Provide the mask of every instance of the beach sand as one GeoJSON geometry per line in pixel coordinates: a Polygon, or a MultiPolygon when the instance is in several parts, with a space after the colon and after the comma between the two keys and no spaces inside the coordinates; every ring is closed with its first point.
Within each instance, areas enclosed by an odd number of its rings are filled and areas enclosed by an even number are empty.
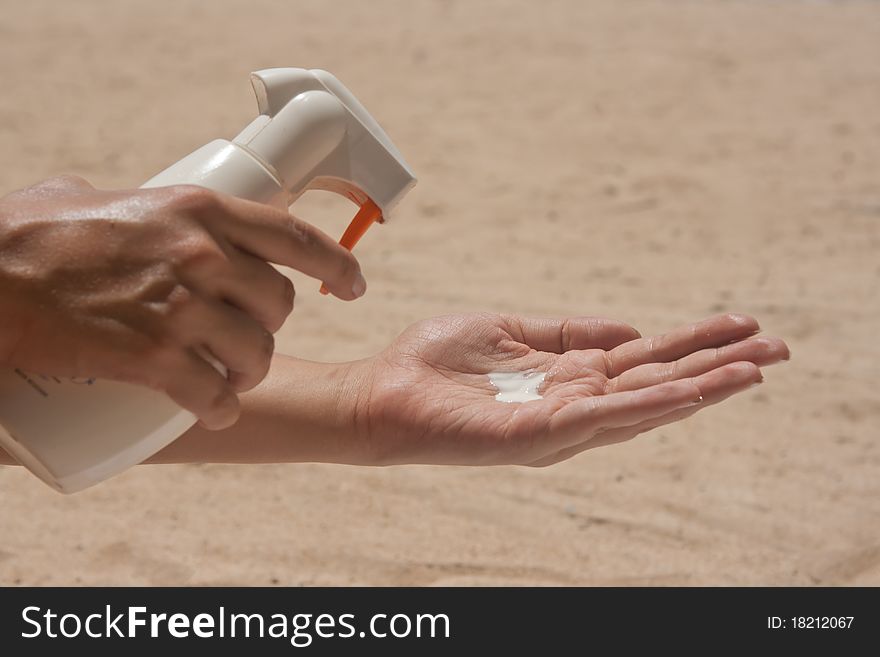
{"type": "MultiPolygon", "coordinates": [[[[602,315],[629,321],[647,335],[726,310],[750,313],[792,346],[792,362],[766,371],[766,384],[688,421],[547,469],[422,467],[364,468],[316,465],[139,467],[80,495],[62,497],[19,468],[0,468],[0,584],[423,585],[880,585],[880,294],[880,4],[869,2],[752,1],[334,2],[70,2],[0,0],[0,190],[4,193],[59,172],[77,173],[101,187],[134,187],[202,143],[237,133],[256,113],[247,75],[255,69],[284,65],[328,68],[347,84],[383,124],[421,179],[389,224],[370,231],[357,250],[370,286],[365,298],[349,305],[317,294],[317,283],[295,274],[298,307],[278,336],[279,351],[317,360],[346,360],[376,353],[411,322],[437,314],[484,310],[539,315],[602,315]]],[[[353,212],[346,201],[311,193],[294,209],[337,237],[353,212]]]]}

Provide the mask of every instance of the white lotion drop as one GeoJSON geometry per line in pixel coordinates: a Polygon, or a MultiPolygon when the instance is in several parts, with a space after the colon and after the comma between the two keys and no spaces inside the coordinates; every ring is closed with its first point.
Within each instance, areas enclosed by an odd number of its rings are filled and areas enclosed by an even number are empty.
{"type": "Polygon", "coordinates": [[[524,402],[543,398],[536,390],[543,382],[547,373],[535,372],[493,372],[488,374],[490,382],[499,390],[494,399],[501,402],[524,402]]]}

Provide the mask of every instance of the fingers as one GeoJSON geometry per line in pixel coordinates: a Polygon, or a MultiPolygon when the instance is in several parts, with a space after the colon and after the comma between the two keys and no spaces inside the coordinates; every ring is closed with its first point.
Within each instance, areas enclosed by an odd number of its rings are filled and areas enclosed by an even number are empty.
{"type": "Polygon", "coordinates": [[[222,302],[206,301],[195,304],[185,322],[186,332],[182,339],[190,341],[193,347],[206,347],[215,358],[227,368],[229,382],[236,391],[247,391],[260,383],[268,371],[274,349],[274,340],[271,333],[236,308],[222,302]]]}
{"type": "Polygon", "coordinates": [[[507,328],[516,340],[536,350],[561,354],[570,350],[599,349],[607,350],[640,337],[639,331],[624,323],[609,319],[590,317],[578,317],[561,319],[545,318],[531,318],[512,316],[503,316],[507,328]]]}
{"type": "Polygon", "coordinates": [[[702,401],[693,407],[672,412],[666,415],[648,420],[619,431],[609,431],[597,437],[593,446],[598,446],[617,443],[653,429],[689,417],[701,409],[721,402],[735,394],[745,391],[762,382],[763,378],[758,366],[750,362],[733,362],[691,379],[702,391],[702,401]]]}
{"type": "Polygon", "coordinates": [[[230,266],[229,270],[208,280],[208,294],[226,301],[252,317],[271,333],[275,333],[280,328],[293,309],[295,293],[293,283],[269,264],[250,255],[239,251],[234,251],[230,256],[230,266]]]}
{"type": "Polygon", "coordinates": [[[746,315],[734,314],[723,314],[693,324],[681,327],[662,335],[639,339],[618,346],[607,354],[608,371],[606,376],[613,378],[632,368],[648,363],[665,362],[676,360],[698,350],[719,346],[751,336],[760,330],[756,320],[746,315]]]}
{"type": "Polygon", "coordinates": [[[221,229],[226,239],[236,246],[264,260],[291,267],[307,275],[322,281],[327,289],[341,299],[352,300],[363,295],[366,287],[358,262],[350,252],[320,230],[282,210],[265,205],[231,197],[223,197],[222,201],[225,211],[225,219],[222,223],[221,229]]]}
{"type": "Polygon", "coordinates": [[[569,403],[554,415],[550,422],[550,444],[544,447],[557,451],[583,442],[584,436],[592,436],[610,429],[629,426],[699,403],[701,396],[700,389],[690,381],[674,381],[636,390],[585,398],[569,403]]]}
{"type": "Polygon", "coordinates": [[[609,381],[608,390],[614,392],[637,389],[673,380],[695,377],[727,364],[742,361],[748,361],[760,366],[767,366],[789,358],[789,351],[787,346],[781,339],[769,337],[758,337],[715,348],[701,350],[669,363],[651,363],[637,366],[624,372],[614,379],[609,381]]]}
{"type": "Polygon", "coordinates": [[[169,370],[175,373],[163,387],[166,393],[175,403],[195,414],[204,427],[213,430],[227,428],[236,422],[240,414],[239,401],[229,382],[212,366],[203,358],[191,350],[181,352],[177,362],[169,363],[169,370]]]}
{"type": "Polygon", "coordinates": [[[757,365],[750,362],[735,362],[720,367],[689,380],[702,392],[702,399],[699,403],[673,410],[641,421],[629,426],[613,428],[580,443],[572,445],[557,452],[530,464],[537,467],[549,465],[568,459],[586,450],[627,441],[642,433],[685,419],[704,409],[752,387],[762,381],[762,376],[757,365]]]}

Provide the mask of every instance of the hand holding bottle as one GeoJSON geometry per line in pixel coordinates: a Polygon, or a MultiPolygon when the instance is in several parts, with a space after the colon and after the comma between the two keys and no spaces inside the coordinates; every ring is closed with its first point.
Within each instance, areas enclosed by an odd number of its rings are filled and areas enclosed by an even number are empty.
{"type": "Polygon", "coordinates": [[[349,301],[363,294],[366,286],[355,257],[324,233],[278,209],[193,186],[180,186],[128,191],[101,191],[79,178],[62,176],[0,198],[0,365],[62,377],[95,377],[144,385],[167,393],[177,404],[196,414],[207,428],[223,428],[235,422],[239,414],[238,393],[255,387],[266,375],[274,348],[273,336],[293,309],[293,284],[268,262],[290,266],[323,282],[335,296],[349,301]],[[206,351],[229,370],[226,378],[201,356],[206,351]]]}

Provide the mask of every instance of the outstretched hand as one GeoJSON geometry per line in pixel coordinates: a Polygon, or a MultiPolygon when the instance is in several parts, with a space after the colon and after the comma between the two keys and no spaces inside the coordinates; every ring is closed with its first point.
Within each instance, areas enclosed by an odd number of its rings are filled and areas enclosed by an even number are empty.
{"type": "Polygon", "coordinates": [[[618,321],[594,318],[536,319],[488,314],[438,317],[412,325],[378,356],[350,363],[316,363],[279,355],[264,383],[245,395],[242,419],[233,427],[217,432],[195,427],[152,458],[151,462],[323,462],[365,465],[418,464],[491,465],[495,464],[550,465],[587,449],[628,440],[651,429],[683,419],[763,380],[760,368],[789,358],[788,347],[779,338],[759,337],[757,321],[744,315],[721,315],[653,337],[642,338],[636,330],[618,321]],[[542,398],[522,403],[499,402],[488,373],[532,371],[546,376],[538,391],[542,398]]]}
{"type": "Polygon", "coordinates": [[[356,422],[361,445],[366,446],[370,462],[381,464],[416,463],[486,465],[496,464],[549,465],[571,457],[587,449],[624,441],[663,425],[682,420],[762,381],[761,367],[789,358],[788,346],[778,338],[756,336],[760,326],[751,316],[723,314],[652,337],[641,337],[635,329],[616,321],[596,318],[536,319],[489,314],[438,317],[411,325],[388,349],[371,361],[357,401],[356,422]],[[497,390],[487,375],[497,371],[547,373],[538,391],[544,398],[522,403],[506,403],[495,400],[497,390]]]}

